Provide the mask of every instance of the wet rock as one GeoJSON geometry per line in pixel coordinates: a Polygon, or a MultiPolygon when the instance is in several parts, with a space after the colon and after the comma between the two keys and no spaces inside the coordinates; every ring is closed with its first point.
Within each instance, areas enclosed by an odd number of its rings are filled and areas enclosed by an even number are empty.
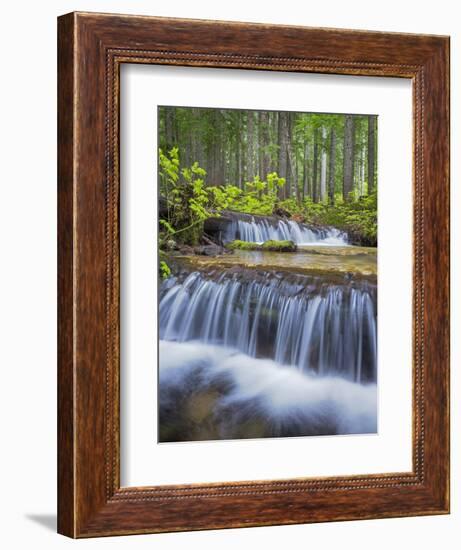
{"type": "Polygon", "coordinates": [[[291,213],[281,207],[276,207],[273,212],[273,214],[279,217],[284,218],[291,218],[291,213]]]}
{"type": "Polygon", "coordinates": [[[325,246],[313,244],[312,245],[308,244],[298,247],[298,252],[308,254],[317,254],[325,256],[363,256],[376,257],[377,253],[377,248],[372,247],[350,246],[325,246]]]}
{"type": "Polygon", "coordinates": [[[206,233],[213,236],[221,232],[225,231],[228,225],[233,219],[225,214],[218,217],[211,217],[205,220],[204,225],[204,229],[206,233]]]}
{"type": "Polygon", "coordinates": [[[291,216],[291,220],[292,220],[298,223],[303,224],[305,223],[305,218],[303,215],[299,214],[295,214],[291,216]]]}
{"type": "Polygon", "coordinates": [[[187,254],[177,259],[189,270],[195,270],[212,272],[228,272],[234,267],[237,273],[242,270],[251,270],[264,272],[321,276],[328,280],[335,278],[339,280],[348,274],[355,278],[368,278],[372,281],[376,281],[377,267],[377,261],[375,249],[353,249],[356,247],[348,247],[348,251],[343,253],[338,249],[336,254],[325,246],[323,253],[318,246],[318,251],[311,253],[302,247],[298,247],[297,251],[289,253],[283,252],[275,252],[264,250],[246,250],[234,249],[231,254],[208,256],[193,254],[187,254]]]}
{"type": "Polygon", "coordinates": [[[352,245],[364,247],[377,247],[377,237],[367,236],[360,232],[353,230],[348,230],[349,241],[352,245]]]}
{"type": "Polygon", "coordinates": [[[188,400],[186,413],[189,419],[193,422],[199,423],[204,421],[206,417],[212,415],[214,406],[220,394],[216,391],[209,391],[194,395],[188,400]]]}
{"type": "Polygon", "coordinates": [[[194,248],[194,247],[188,245],[182,244],[181,244],[177,246],[176,250],[177,250],[183,255],[192,255],[195,253],[194,248]]]}
{"type": "Polygon", "coordinates": [[[225,248],[216,244],[209,244],[198,246],[193,249],[194,253],[200,256],[204,256],[215,257],[228,252],[225,248]]]}

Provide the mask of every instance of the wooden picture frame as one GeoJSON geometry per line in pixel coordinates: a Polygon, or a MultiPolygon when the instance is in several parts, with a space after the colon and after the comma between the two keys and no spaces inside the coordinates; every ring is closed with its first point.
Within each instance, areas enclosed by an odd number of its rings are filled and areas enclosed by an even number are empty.
{"type": "Polygon", "coordinates": [[[130,16],[72,13],[58,19],[58,136],[59,146],[58,179],[59,280],[58,287],[58,532],[71,537],[92,537],[113,535],[439,514],[449,513],[449,37],[130,16]],[[120,487],[119,298],[119,70],[122,63],[135,63],[373,76],[403,77],[412,80],[414,113],[413,154],[414,172],[413,343],[413,470],[391,474],[152,487],[120,487]]]}

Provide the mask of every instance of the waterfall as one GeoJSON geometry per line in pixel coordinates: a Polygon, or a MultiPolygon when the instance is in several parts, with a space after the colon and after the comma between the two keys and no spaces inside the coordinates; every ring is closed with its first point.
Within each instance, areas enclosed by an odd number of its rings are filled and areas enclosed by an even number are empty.
{"type": "Polygon", "coordinates": [[[347,245],[347,238],[346,234],[333,227],[318,228],[299,223],[293,220],[275,219],[245,215],[245,217],[234,215],[225,230],[223,240],[227,242],[237,239],[244,241],[261,243],[268,240],[290,240],[298,244],[328,244],[342,246],[347,245]]]}
{"type": "Polygon", "coordinates": [[[161,340],[181,342],[196,341],[211,345],[238,350],[250,357],[271,359],[280,365],[290,365],[305,373],[326,376],[337,376],[355,382],[376,382],[376,361],[377,334],[375,305],[376,301],[376,287],[370,283],[348,281],[347,285],[327,283],[318,278],[298,275],[288,275],[283,278],[273,273],[222,272],[214,275],[194,272],[170,278],[163,283],[160,290],[159,318],[161,340]]]}

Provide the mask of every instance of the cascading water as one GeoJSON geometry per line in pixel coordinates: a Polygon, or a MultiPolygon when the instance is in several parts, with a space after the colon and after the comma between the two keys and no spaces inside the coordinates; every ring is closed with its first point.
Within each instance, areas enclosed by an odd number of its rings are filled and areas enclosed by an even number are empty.
{"type": "Polygon", "coordinates": [[[159,321],[160,345],[159,442],[177,441],[365,433],[375,433],[377,404],[376,383],[376,285],[367,281],[326,282],[324,278],[269,271],[217,269],[206,272],[181,270],[162,283],[160,290],[159,321]]]}
{"type": "Polygon", "coordinates": [[[198,272],[194,272],[181,279],[172,278],[163,284],[160,295],[160,339],[181,342],[196,341],[238,350],[252,357],[274,359],[278,364],[294,366],[304,372],[340,376],[355,382],[376,382],[376,335],[375,288],[367,283],[346,286],[325,284],[317,278],[296,276],[285,279],[270,274],[248,277],[244,275],[223,273],[216,277],[207,277],[198,272]]]}
{"type": "Polygon", "coordinates": [[[347,245],[347,238],[346,234],[333,227],[317,228],[308,226],[297,222],[293,220],[273,219],[246,215],[244,218],[237,216],[233,216],[224,233],[223,240],[227,242],[237,239],[244,241],[261,243],[270,240],[290,240],[298,244],[327,244],[339,246],[347,245]]]}

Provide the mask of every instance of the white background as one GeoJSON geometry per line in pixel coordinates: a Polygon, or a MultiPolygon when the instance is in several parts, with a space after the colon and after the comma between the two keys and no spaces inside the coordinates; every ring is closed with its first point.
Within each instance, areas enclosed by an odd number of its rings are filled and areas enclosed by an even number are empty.
{"type": "Polygon", "coordinates": [[[290,478],[411,471],[412,273],[412,89],[410,79],[374,78],[328,75],[284,74],[269,72],[130,65],[122,67],[121,98],[121,243],[121,352],[122,361],[121,400],[121,483],[128,486],[290,478]],[[378,178],[379,230],[378,271],[378,434],[337,437],[311,437],[157,444],[156,385],[157,352],[155,338],[157,331],[156,304],[157,300],[155,235],[156,231],[156,195],[157,105],[185,105],[192,106],[275,109],[302,111],[378,114],[378,178]],[[399,189],[399,201],[395,200],[395,189],[399,189]]]}
{"type": "MultiPolygon", "coordinates": [[[[452,431],[452,516],[401,519],[130,537],[73,542],[55,534],[56,452],[56,124],[56,16],[74,9],[112,12],[220,19],[409,32],[452,34],[452,121],[461,121],[459,102],[461,87],[459,67],[461,30],[457,2],[447,0],[410,2],[391,0],[384,2],[357,1],[301,2],[297,0],[264,0],[260,1],[236,0],[229,2],[176,0],[171,3],[142,0],[84,1],[50,0],[45,3],[17,1],[2,5],[2,79],[0,108],[1,158],[0,238],[2,263],[0,273],[1,365],[4,378],[1,386],[0,407],[2,450],[0,456],[2,477],[0,502],[2,523],[1,542],[4,548],[66,548],[77,545],[83,548],[137,548],[186,549],[245,548],[321,548],[387,549],[391,546],[422,549],[458,548],[461,519],[460,375],[461,352],[460,343],[459,283],[453,286],[452,431]]],[[[461,176],[458,155],[452,155],[453,203],[453,282],[460,279],[460,226],[457,206],[461,198],[457,184],[461,176]]],[[[460,151],[460,125],[452,123],[452,151],[460,151]]]]}

